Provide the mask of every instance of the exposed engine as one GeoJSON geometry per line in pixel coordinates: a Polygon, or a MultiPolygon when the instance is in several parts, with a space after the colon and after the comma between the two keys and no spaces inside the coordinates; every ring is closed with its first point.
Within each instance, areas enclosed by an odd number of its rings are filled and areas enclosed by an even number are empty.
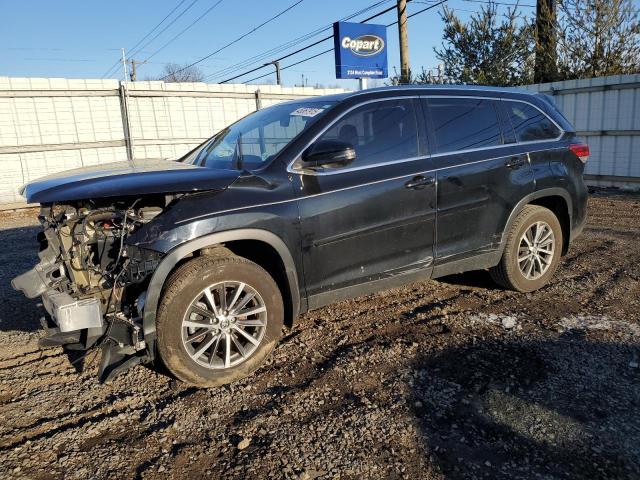
{"type": "Polygon", "coordinates": [[[132,262],[137,265],[141,259],[129,257],[130,249],[126,248],[125,240],[129,234],[162,212],[162,208],[155,206],[140,206],[140,200],[122,209],[119,205],[103,207],[57,205],[42,209],[41,219],[44,227],[42,238],[45,249],[52,242],[60,254],[61,264],[59,274],[53,275],[55,288],[69,293],[76,298],[92,297],[99,298],[105,315],[121,311],[123,296],[123,287],[132,282],[140,280],[138,268],[128,268],[132,262]]]}
{"type": "MultiPolygon", "coordinates": [[[[31,298],[42,296],[43,303],[50,316],[42,321],[50,334],[40,342],[45,346],[62,345],[83,350],[99,345],[103,346],[103,371],[133,355],[138,355],[133,359],[139,364],[146,346],[142,329],[142,312],[147,284],[160,259],[160,254],[127,244],[127,237],[161,213],[171,198],[163,197],[116,200],[108,204],[97,204],[91,201],[46,205],[42,206],[39,218],[45,230],[38,235],[41,262],[31,270],[14,279],[12,284],[31,298]]],[[[108,374],[101,371],[101,376],[108,374]]]]}

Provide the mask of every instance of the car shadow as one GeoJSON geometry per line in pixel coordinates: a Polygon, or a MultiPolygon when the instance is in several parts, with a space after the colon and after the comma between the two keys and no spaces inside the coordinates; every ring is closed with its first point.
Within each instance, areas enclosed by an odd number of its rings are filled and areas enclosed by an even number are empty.
{"type": "Polygon", "coordinates": [[[640,478],[640,418],[637,414],[640,404],[640,371],[629,367],[629,360],[637,354],[638,346],[617,343],[595,342],[580,334],[570,333],[548,341],[510,340],[471,343],[418,357],[413,366],[415,378],[412,389],[411,405],[428,451],[446,477],[456,479],[480,478],[640,478]]]}
{"type": "Polygon", "coordinates": [[[20,292],[13,290],[11,280],[18,275],[32,268],[39,261],[37,253],[39,248],[36,236],[42,227],[36,226],[25,227],[0,230],[0,331],[17,331],[30,332],[40,329],[39,319],[43,314],[43,310],[37,306],[40,299],[28,299],[20,292]]]}
{"type": "Polygon", "coordinates": [[[482,288],[490,290],[502,290],[493,280],[487,270],[477,270],[463,273],[450,275],[435,279],[439,282],[460,286],[467,287],[482,288]]]}

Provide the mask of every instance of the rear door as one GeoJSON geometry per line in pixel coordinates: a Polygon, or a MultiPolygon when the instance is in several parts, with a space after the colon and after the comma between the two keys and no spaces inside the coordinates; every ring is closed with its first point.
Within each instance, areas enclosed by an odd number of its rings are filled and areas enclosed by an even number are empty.
{"type": "Polygon", "coordinates": [[[353,144],[357,159],[347,167],[304,173],[294,173],[293,180],[299,199],[305,279],[311,308],[327,302],[326,293],[412,271],[424,271],[428,277],[432,265],[435,218],[435,174],[431,172],[423,138],[418,133],[423,125],[423,118],[418,100],[413,98],[391,98],[367,102],[350,110],[329,127],[316,140],[338,140],[353,144]]]}
{"type": "Polygon", "coordinates": [[[427,113],[427,121],[433,152],[434,165],[437,170],[437,205],[436,264],[467,257],[496,248],[500,242],[508,216],[519,200],[534,190],[533,175],[526,152],[518,151],[512,129],[500,113],[499,100],[488,98],[442,96],[423,99],[427,113]]]}

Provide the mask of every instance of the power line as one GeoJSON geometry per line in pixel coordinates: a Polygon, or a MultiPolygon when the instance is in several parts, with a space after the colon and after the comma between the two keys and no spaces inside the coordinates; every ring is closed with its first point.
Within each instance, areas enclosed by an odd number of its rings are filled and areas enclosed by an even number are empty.
{"type": "MultiPolygon", "coordinates": [[[[532,8],[536,8],[536,6],[532,5],[517,3],[504,2],[489,0],[461,0],[468,2],[488,4],[508,6],[521,7],[532,8]]],[[[420,1],[416,0],[415,3],[424,4],[433,4],[433,1],[420,1]]],[[[467,11],[469,10],[464,10],[456,8],[452,8],[455,10],[467,11]]]]}
{"type": "Polygon", "coordinates": [[[143,50],[151,43],[169,28],[189,10],[200,0],[194,0],[181,12],[170,22],[159,32],[152,38],[142,46],[137,49],[137,50],[129,52],[129,56],[133,56],[143,50]]]}
{"type": "MultiPolygon", "coordinates": [[[[305,0],[298,0],[280,12],[242,35],[202,58],[172,73],[178,73],[196,65],[234,44],[251,34],[265,25],[273,21],[292,9],[304,1],[305,0]]],[[[166,75],[160,79],[162,80],[167,77],[166,75]]]]}
{"type": "MultiPolygon", "coordinates": [[[[330,28],[331,28],[331,24],[329,24],[285,43],[235,64],[224,68],[206,76],[206,78],[210,78],[233,72],[233,71],[250,65],[259,61],[262,61],[272,55],[281,51],[285,50],[291,46],[309,39],[330,28]]],[[[343,18],[343,21],[351,18],[372,9],[381,4],[391,0],[382,0],[368,7],[366,7],[348,16],[343,18]]]]}
{"type": "Polygon", "coordinates": [[[177,10],[181,5],[185,3],[186,0],[181,0],[159,23],[137,43],[129,50],[131,51],[133,50],[137,47],[145,40],[177,10]]]}
{"type": "MultiPolygon", "coordinates": [[[[142,51],[169,28],[189,10],[200,0],[194,0],[183,10],[161,30],[159,32],[143,45],[137,48],[130,49],[128,53],[130,57],[142,51]]],[[[137,46],[142,42],[138,42],[137,46]]],[[[179,3],[182,4],[183,2],[179,3]]]]}
{"type": "Polygon", "coordinates": [[[477,3],[491,4],[507,6],[523,7],[530,8],[536,8],[536,6],[534,5],[522,4],[518,3],[514,3],[500,2],[488,0],[465,0],[463,1],[477,3]]]}
{"type": "Polygon", "coordinates": [[[185,28],[176,35],[170,40],[163,45],[146,58],[145,62],[149,60],[182,35],[188,30],[201,20],[224,0],[219,0],[215,3],[196,19],[192,22],[185,28]]]}
{"type": "MultiPolygon", "coordinates": [[[[135,49],[139,45],[147,38],[178,9],[186,0],[181,0],[160,22],[139,41],[130,50],[135,49]]],[[[122,62],[119,58],[105,73],[102,77],[103,78],[110,74],[112,70],[116,67],[122,62]]]]}
{"type": "Polygon", "coordinates": [[[26,57],[21,60],[28,61],[37,61],[44,62],[48,61],[63,62],[95,62],[98,60],[90,59],[80,59],[64,58],[44,57],[40,58],[26,57]]]}
{"type": "Polygon", "coordinates": [[[121,60],[119,59],[104,73],[101,78],[104,78],[111,74],[111,73],[115,68],[121,64],[121,60]]]}
{"type": "MultiPolygon", "coordinates": [[[[208,79],[230,73],[241,68],[247,67],[252,64],[262,61],[272,55],[283,51],[292,46],[314,37],[324,31],[332,28],[332,24],[328,24],[313,31],[298,37],[266,51],[237,63],[219,70],[208,75],[205,77],[208,79]]],[[[342,18],[341,21],[345,21],[375,8],[392,0],[381,0],[367,7],[361,9],[353,13],[342,18]]]]}
{"type": "MultiPolygon", "coordinates": [[[[333,39],[333,35],[330,35],[315,42],[276,59],[273,61],[280,61],[290,57],[324,42],[330,39],[333,39]]],[[[261,66],[242,73],[233,77],[226,79],[219,83],[226,83],[246,75],[262,69],[266,67],[266,65],[261,66]]],[[[360,21],[359,23],[365,23],[368,21],[378,17],[392,10],[396,9],[396,6],[392,6],[365,19],[360,21]]],[[[266,74],[256,78],[262,78],[270,74],[266,74]]],[[[327,50],[329,51],[333,49],[327,50]]]]}
{"type": "MultiPolygon", "coordinates": [[[[319,53],[303,59],[287,66],[281,67],[281,71],[287,69],[313,59],[325,54],[334,51],[333,47],[319,53]]],[[[430,10],[447,2],[449,0],[442,0],[437,3],[435,3],[425,8],[406,16],[408,19],[424,12],[430,10]]],[[[256,77],[244,82],[245,84],[265,77],[271,75],[271,72],[263,75],[256,77]]],[[[390,10],[386,10],[374,16],[362,21],[359,23],[363,23],[390,10]]],[[[398,20],[386,25],[386,27],[392,26],[398,23],[398,20]]],[[[391,8],[396,8],[395,6],[391,8]]]]}
{"type": "MultiPolygon", "coordinates": [[[[319,40],[309,45],[299,49],[291,53],[279,58],[273,61],[279,61],[294,55],[324,42],[334,37],[330,35],[319,40]]],[[[232,77],[224,80],[218,83],[227,83],[231,81],[267,67],[264,65],[260,66],[232,77]]],[[[270,74],[264,75],[266,76],[270,74]]]]}
{"type": "MultiPolygon", "coordinates": [[[[321,52],[294,63],[281,68],[281,70],[283,70],[288,69],[297,65],[313,59],[330,52],[333,51],[333,46],[332,48],[325,50],[321,52]]],[[[268,73],[243,82],[245,84],[265,77],[271,75],[271,73],[268,73]]]]}

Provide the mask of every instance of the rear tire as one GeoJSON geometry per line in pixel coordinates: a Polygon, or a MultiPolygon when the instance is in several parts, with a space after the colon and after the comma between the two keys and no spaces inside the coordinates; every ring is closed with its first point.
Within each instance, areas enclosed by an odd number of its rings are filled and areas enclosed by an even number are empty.
{"type": "Polygon", "coordinates": [[[546,208],[535,205],[526,205],[517,216],[507,236],[505,249],[499,264],[489,270],[494,281],[503,287],[521,292],[530,292],[538,289],[547,284],[555,272],[560,260],[563,244],[563,238],[562,229],[558,219],[553,212],[546,208]]]}
{"type": "Polygon", "coordinates": [[[244,258],[235,256],[204,255],[189,261],[178,268],[168,279],[158,311],[157,320],[158,350],[160,358],[171,373],[184,382],[201,387],[213,387],[233,382],[249,375],[261,365],[273,349],[281,335],[284,314],[281,293],[273,278],[258,265],[244,258]]]}

